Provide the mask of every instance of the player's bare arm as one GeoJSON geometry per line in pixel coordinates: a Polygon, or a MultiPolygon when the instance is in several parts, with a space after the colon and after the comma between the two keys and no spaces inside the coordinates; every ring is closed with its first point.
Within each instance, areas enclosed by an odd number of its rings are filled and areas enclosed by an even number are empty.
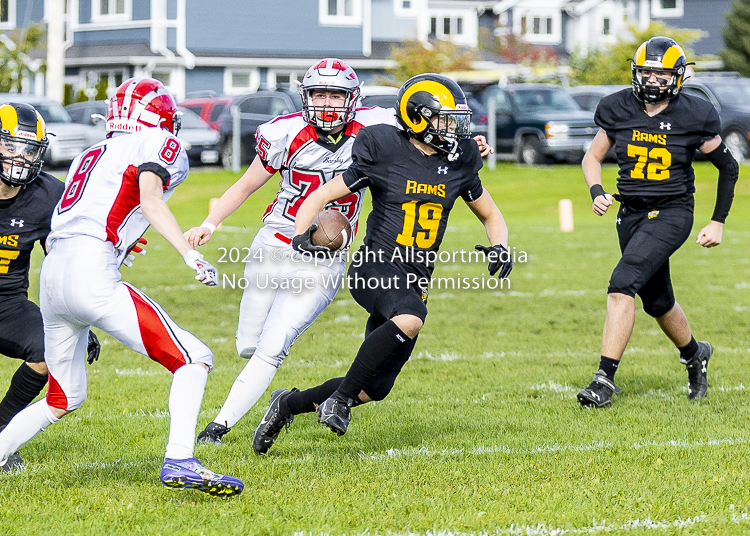
{"type": "Polygon", "coordinates": [[[508,278],[513,266],[512,260],[508,250],[508,229],[502,214],[487,190],[484,189],[481,196],[474,201],[466,203],[485,228],[491,246],[477,245],[475,249],[484,253],[487,257],[489,262],[488,267],[489,272],[493,277],[497,272],[500,279],[508,278]]]}
{"type": "Polygon", "coordinates": [[[612,147],[614,143],[602,128],[596,135],[590,147],[584,156],[582,163],[582,167],[585,180],[593,199],[592,209],[595,214],[602,216],[607,212],[608,208],[613,203],[612,197],[604,192],[602,184],[602,176],[601,165],[605,158],[607,153],[612,147]]]}
{"type": "Polygon", "coordinates": [[[311,226],[313,218],[330,202],[346,196],[352,193],[344,182],[342,175],[337,175],[335,178],[313,192],[307,197],[300,207],[296,217],[295,226],[295,235],[301,235],[311,226]]]}
{"type": "Polygon", "coordinates": [[[213,208],[201,226],[191,228],[184,235],[192,247],[204,245],[209,241],[215,228],[242,205],[248,198],[268,181],[274,175],[267,171],[260,158],[257,154],[253,161],[240,179],[228,188],[213,208]],[[206,223],[214,227],[205,227],[206,223]]]}
{"type": "Polygon", "coordinates": [[[163,186],[162,179],[156,174],[145,170],[139,176],[140,199],[142,212],[144,216],[157,232],[162,236],[179,252],[186,264],[197,272],[196,279],[209,286],[215,286],[218,282],[218,270],[205,260],[202,255],[193,249],[183,234],[175,218],[162,198],[163,186]]]}
{"type": "Polygon", "coordinates": [[[698,232],[696,243],[704,247],[709,248],[720,245],[723,237],[724,221],[730,208],[734,192],[734,186],[738,178],[739,167],[736,161],[723,143],[719,135],[703,143],[699,149],[714,165],[719,171],[719,179],[717,190],[716,206],[710,222],[698,232]]]}
{"type": "Polygon", "coordinates": [[[477,200],[466,203],[474,214],[484,226],[486,231],[487,236],[491,245],[495,245],[502,244],[507,250],[508,246],[508,228],[501,212],[488,191],[485,188],[482,194],[477,200]]]}

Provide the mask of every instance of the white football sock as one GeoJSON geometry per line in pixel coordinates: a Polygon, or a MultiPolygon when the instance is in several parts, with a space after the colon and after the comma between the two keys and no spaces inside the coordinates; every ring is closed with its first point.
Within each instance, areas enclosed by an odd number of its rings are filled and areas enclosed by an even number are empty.
{"type": "Polygon", "coordinates": [[[170,427],[169,438],[164,457],[179,460],[193,457],[193,452],[197,422],[208,376],[208,372],[202,364],[187,364],[178,369],[174,374],[169,397],[170,427]]]}
{"type": "Polygon", "coordinates": [[[269,386],[277,371],[277,367],[266,362],[254,355],[248,362],[235,381],[226,400],[214,422],[231,428],[254,406],[269,386]]]}
{"type": "Polygon", "coordinates": [[[13,418],[3,430],[0,434],[0,461],[4,460],[17,451],[25,444],[51,424],[60,420],[53,415],[44,398],[24,409],[13,417],[13,418]]]}

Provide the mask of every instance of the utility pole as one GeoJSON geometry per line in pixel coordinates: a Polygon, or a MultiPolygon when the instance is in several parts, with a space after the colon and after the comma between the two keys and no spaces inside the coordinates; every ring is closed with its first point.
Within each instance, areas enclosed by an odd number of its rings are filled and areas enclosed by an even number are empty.
{"type": "Polygon", "coordinates": [[[62,103],[64,96],[64,57],[65,53],[64,48],[65,0],[47,0],[46,5],[48,9],[47,18],[47,57],[46,90],[47,97],[51,98],[62,103]]]}

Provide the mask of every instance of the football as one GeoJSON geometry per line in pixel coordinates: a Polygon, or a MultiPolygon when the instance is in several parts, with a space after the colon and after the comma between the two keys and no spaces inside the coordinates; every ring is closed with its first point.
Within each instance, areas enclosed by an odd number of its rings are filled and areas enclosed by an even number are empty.
{"type": "Polygon", "coordinates": [[[340,211],[332,209],[326,209],[317,214],[311,222],[319,227],[311,236],[311,241],[313,245],[326,247],[331,251],[337,251],[348,245],[351,234],[351,228],[348,220],[340,211]]]}

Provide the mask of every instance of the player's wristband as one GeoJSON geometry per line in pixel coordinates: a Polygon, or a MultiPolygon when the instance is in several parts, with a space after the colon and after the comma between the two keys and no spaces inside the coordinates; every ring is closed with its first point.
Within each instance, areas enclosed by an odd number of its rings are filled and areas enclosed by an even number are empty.
{"type": "Polygon", "coordinates": [[[217,227],[214,225],[206,221],[205,221],[201,224],[201,228],[202,227],[208,228],[211,232],[212,234],[216,231],[217,227]]]}
{"type": "Polygon", "coordinates": [[[601,184],[594,184],[590,189],[590,194],[593,202],[599,195],[606,196],[606,193],[601,184]]]}

